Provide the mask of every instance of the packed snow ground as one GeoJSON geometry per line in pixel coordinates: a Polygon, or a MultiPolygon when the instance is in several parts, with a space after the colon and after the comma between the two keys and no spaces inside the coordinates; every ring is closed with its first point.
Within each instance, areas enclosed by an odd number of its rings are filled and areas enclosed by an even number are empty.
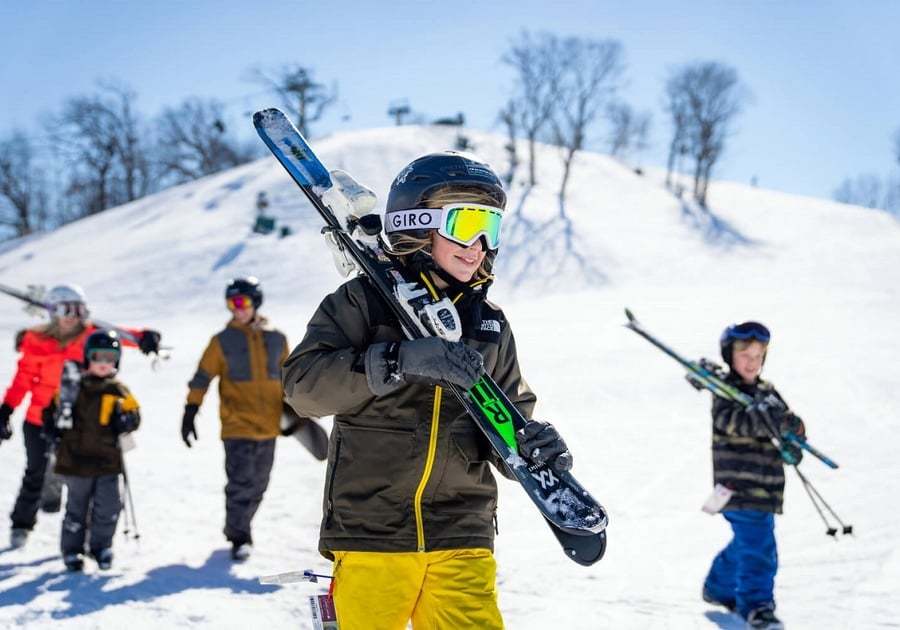
{"type": "MultiPolygon", "coordinates": [[[[509,628],[739,628],[739,620],[700,601],[700,585],[711,560],[730,535],[724,519],[699,512],[711,486],[709,398],[686,385],[680,367],[622,326],[626,304],[654,332],[689,357],[716,357],[718,334],[727,323],[753,318],[768,323],[775,334],[765,372],[806,421],[811,441],[843,465],[833,472],[809,457],[802,468],[858,534],[836,541],[829,539],[795,477],[789,475],[785,515],[776,519],[781,565],[775,588],[780,614],[791,628],[895,628],[900,607],[900,535],[898,529],[900,398],[896,370],[900,347],[900,226],[886,214],[719,181],[711,186],[711,215],[682,204],[662,187],[656,173],[641,177],[605,155],[585,154],[575,164],[568,209],[574,229],[573,255],[565,256],[563,222],[552,222],[560,163],[554,148],[540,147],[540,185],[528,194],[519,180],[512,188],[511,207],[521,213],[509,221],[493,298],[504,306],[516,333],[523,371],[540,398],[537,416],[556,423],[575,454],[575,474],[610,510],[609,551],[599,564],[587,569],[567,561],[518,486],[501,481],[498,548],[500,606],[509,628]]],[[[161,329],[173,356],[156,369],[137,351],[126,352],[121,375],[144,406],[138,449],[127,456],[141,537],[137,543],[117,536],[113,571],[67,575],[57,555],[61,515],[42,515],[25,549],[0,549],[0,627],[54,628],[311,628],[306,600],[316,585],[261,586],[257,576],[307,568],[330,571],[316,550],[324,468],[291,439],[280,440],[270,487],[255,522],[256,553],[245,565],[231,565],[223,536],[223,452],[218,436],[217,395],[210,391],[198,421],[200,440],[190,451],[180,442],[179,424],[188,382],[206,342],[227,320],[221,293],[228,278],[249,272],[261,277],[267,297],[262,311],[296,344],[320,298],[339,284],[314,216],[275,159],[267,158],[0,249],[0,282],[16,285],[78,282],[86,288],[93,312],[106,320],[161,329]],[[288,238],[250,234],[257,191],[267,190],[273,214],[296,231],[288,238]]],[[[410,126],[338,135],[313,143],[330,167],[346,169],[384,196],[392,175],[417,154],[452,146],[455,131],[410,126]]],[[[0,505],[10,510],[25,465],[20,426],[24,405],[14,415],[14,438],[0,447],[0,505]]],[[[0,384],[8,384],[16,364],[11,337],[19,327],[37,324],[10,298],[0,297],[0,384]]],[[[477,152],[496,165],[505,165],[502,138],[472,132],[477,152]]]]}

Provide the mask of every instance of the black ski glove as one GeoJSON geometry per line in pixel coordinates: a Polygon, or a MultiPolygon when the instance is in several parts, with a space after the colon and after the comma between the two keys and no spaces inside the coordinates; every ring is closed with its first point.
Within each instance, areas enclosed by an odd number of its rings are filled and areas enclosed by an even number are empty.
{"type": "Polygon", "coordinates": [[[3,441],[12,437],[12,429],[9,421],[14,409],[4,402],[0,407],[0,444],[3,441]]]}
{"type": "Polygon", "coordinates": [[[18,352],[20,351],[25,335],[27,331],[24,328],[16,332],[15,339],[15,351],[18,352]]]}
{"type": "Polygon", "coordinates": [[[754,423],[753,434],[758,437],[772,437],[772,431],[779,431],[781,424],[787,413],[787,409],[781,401],[771,394],[758,395],[750,405],[745,410],[754,423]]]}
{"type": "Polygon", "coordinates": [[[546,464],[558,472],[564,472],[571,469],[573,464],[573,458],[566,445],[555,428],[551,424],[534,420],[529,420],[521,431],[516,433],[516,438],[521,455],[536,463],[546,464]]]}
{"type": "Polygon", "coordinates": [[[299,416],[288,403],[283,402],[282,409],[282,414],[280,422],[280,434],[286,437],[292,435],[300,429],[310,419],[299,416]]]}
{"type": "Polygon", "coordinates": [[[161,334],[157,331],[150,329],[146,329],[141,332],[140,338],[138,341],[140,351],[145,354],[158,353],[161,338],[161,334]]]}
{"type": "Polygon", "coordinates": [[[55,402],[52,402],[43,409],[41,414],[42,422],[42,435],[47,442],[55,442],[60,439],[61,433],[56,423],[57,407],[55,402]]]}
{"type": "Polygon", "coordinates": [[[194,420],[199,408],[199,406],[195,404],[186,404],[182,421],[181,430],[181,435],[183,440],[187,447],[193,447],[189,437],[192,436],[195,441],[198,439],[194,420]]]}
{"type": "Polygon", "coordinates": [[[377,396],[385,395],[399,388],[405,383],[422,383],[437,384],[443,382],[454,384],[466,390],[470,389],[484,373],[483,358],[480,353],[461,342],[450,342],[437,337],[426,337],[418,339],[391,343],[379,343],[369,346],[365,356],[365,369],[369,388],[377,396]]]}
{"type": "Polygon", "coordinates": [[[801,418],[792,413],[788,412],[782,419],[779,427],[782,435],[792,433],[802,438],[806,436],[805,429],[805,425],[801,418]]]}
{"type": "Polygon", "coordinates": [[[114,414],[114,429],[117,434],[129,433],[138,429],[140,425],[140,415],[137,410],[129,411],[123,411],[120,404],[117,402],[114,414]]]}

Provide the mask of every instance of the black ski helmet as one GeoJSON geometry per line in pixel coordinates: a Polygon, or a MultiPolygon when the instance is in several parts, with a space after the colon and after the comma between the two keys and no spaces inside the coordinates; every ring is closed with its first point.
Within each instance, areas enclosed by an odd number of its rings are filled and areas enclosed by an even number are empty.
{"type": "Polygon", "coordinates": [[[263,301],[263,293],[258,279],[253,276],[246,276],[232,279],[226,288],[225,295],[226,300],[235,296],[242,295],[251,298],[254,308],[258,309],[261,305],[263,301]]]}
{"type": "Polygon", "coordinates": [[[491,199],[494,206],[505,210],[506,194],[501,180],[489,165],[470,153],[454,151],[443,151],[424,155],[414,160],[398,173],[391,186],[385,209],[386,214],[398,210],[405,210],[426,207],[430,197],[440,189],[449,186],[455,188],[475,190],[487,194],[491,199]]]}
{"type": "Polygon", "coordinates": [[[96,350],[105,350],[114,351],[118,354],[115,364],[117,370],[119,367],[121,352],[121,343],[119,334],[113,330],[97,330],[90,335],[85,342],[83,355],[84,365],[88,367],[90,353],[96,350]]]}
{"type": "Polygon", "coordinates": [[[501,180],[489,165],[472,154],[454,151],[443,151],[422,156],[411,162],[397,175],[391,186],[386,206],[387,212],[421,207],[437,188],[449,185],[455,187],[469,187],[481,190],[490,195],[496,207],[505,208],[506,196],[501,180]]]}
{"type": "Polygon", "coordinates": [[[720,337],[720,349],[722,358],[729,367],[732,367],[733,349],[734,342],[738,340],[756,340],[766,345],[769,343],[771,336],[769,329],[761,323],[754,321],[749,321],[739,324],[732,324],[725,329],[720,337]]]}

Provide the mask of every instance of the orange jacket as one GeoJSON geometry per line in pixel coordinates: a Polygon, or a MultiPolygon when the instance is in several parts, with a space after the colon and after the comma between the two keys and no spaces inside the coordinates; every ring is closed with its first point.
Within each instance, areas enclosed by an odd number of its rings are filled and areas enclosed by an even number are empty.
{"type": "MultiPolygon", "coordinates": [[[[83,332],[73,339],[64,344],[40,328],[31,329],[25,333],[20,350],[21,354],[15,375],[4,396],[3,402],[14,409],[21,403],[26,394],[31,393],[30,403],[26,415],[26,421],[37,426],[42,426],[42,411],[52,400],[60,384],[63,363],[68,360],[83,362],[84,345],[87,339],[98,328],[89,322],[83,332]]],[[[142,331],[135,329],[124,329],[140,338],[142,331]]],[[[124,345],[136,346],[132,342],[122,339],[124,345]]]]}

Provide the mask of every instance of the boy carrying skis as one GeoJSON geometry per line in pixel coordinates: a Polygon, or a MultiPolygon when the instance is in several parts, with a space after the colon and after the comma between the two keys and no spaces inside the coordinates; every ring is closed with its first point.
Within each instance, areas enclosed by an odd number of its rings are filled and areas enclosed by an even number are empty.
{"type": "MultiPolygon", "coordinates": [[[[712,410],[713,425],[712,438],[714,482],[731,492],[721,513],[733,529],[733,539],[715,558],[703,585],[703,600],[721,605],[739,614],[746,620],[748,628],[778,630],[784,627],[775,614],[774,580],[778,565],[773,516],[782,512],[785,479],[783,457],[772,441],[772,433],[806,435],[803,421],[784,406],[767,404],[764,399],[771,395],[784,402],[773,386],[760,378],[770,338],[770,331],[760,323],[750,321],[728,327],[720,337],[721,356],[730,369],[726,381],[758,401],[746,409],[738,402],[714,396],[712,410]]],[[[786,442],[794,463],[798,463],[803,453],[797,446],[786,442]]]]}

